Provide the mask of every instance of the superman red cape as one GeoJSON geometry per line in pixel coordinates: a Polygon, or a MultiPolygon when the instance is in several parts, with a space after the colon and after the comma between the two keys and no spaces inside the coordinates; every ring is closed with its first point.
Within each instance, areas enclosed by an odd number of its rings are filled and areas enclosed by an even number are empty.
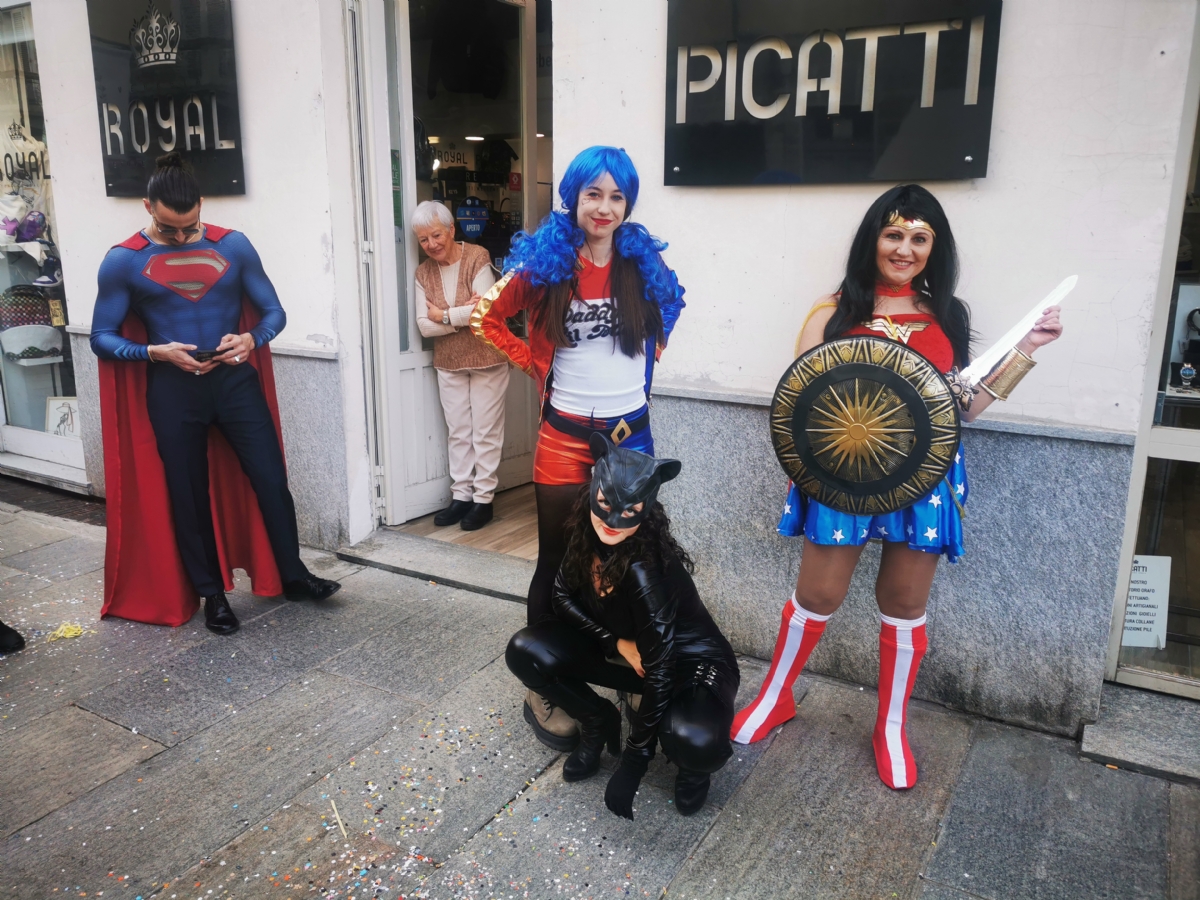
{"type": "MultiPolygon", "coordinates": [[[[107,535],[104,604],[100,614],[160,625],[179,626],[189,621],[199,607],[199,599],[184,568],[177,547],[164,470],[146,407],[146,362],[99,360],[99,383],[107,504],[107,535]]],[[[208,446],[211,508],[220,564],[226,589],[233,588],[232,570],[239,567],[249,573],[255,595],[276,597],[283,589],[256,498],[233,450],[216,428],[210,428],[208,446]]],[[[257,371],[282,446],[282,438],[269,345],[253,350],[248,361],[257,371]]],[[[138,316],[130,314],[123,323],[121,334],[134,342],[146,343],[146,329],[138,316]]],[[[244,333],[256,325],[259,317],[251,304],[244,300],[239,332],[244,333]]],[[[140,232],[118,246],[139,250],[147,246],[147,240],[140,232]]],[[[206,224],[206,237],[217,242],[230,230],[206,224]]]]}

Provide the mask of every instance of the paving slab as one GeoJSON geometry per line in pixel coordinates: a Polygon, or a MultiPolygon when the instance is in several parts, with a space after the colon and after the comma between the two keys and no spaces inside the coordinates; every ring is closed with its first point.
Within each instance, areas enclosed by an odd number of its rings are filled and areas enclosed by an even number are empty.
{"type": "Polygon", "coordinates": [[[670,884],[669,897],[824,898],[910,897],[917,888],[920,864],[934,839],[967,752],[972,724],[965,717],[913,704],[909,711],[909,734],[921,775],[915,788],[902,792],[890,791],[878,778],[870,742],[876,711],[876,693],[815,680],[800,706],[797,718],[785,726],[728,803],[713,827],[670,884]]]}
{"type": "Polygon", "coordinates": [[[409,605],[404,621],[365,641],[353,650],[342,654],[323,666],[325,670],[428,703],[502,655],[511,636],[525,624],[526,612],[522,606],[445,588],[429,592],[428,599],[409,605]]]}
{"type": "Polygon", "coordinates": [[[987,898],[1110,898],[1124,900],[1165,897],[1167,890],[1167,837],[1170,784],[1133,772],[1112,769],[1079,758],[1074,742],[998,725],[978,725],[972,747],[926,874],[931,880],[987,898]]]}
{"type": "Polygon", "coordinates": [[[924,880],[919,896],[920,900],[977,900],[978,895],[968,893],[946,886],[924,880]]]}
{"type": "Polygon", "coordinates": [[[47,635],[28,639],[25,650],[0,658],[0,731],[12,730],[29,721],[125,678],[129,678],[186,647],[212,636],[203,630],[187,626],[175,629],[116,619],[84,622],[84,632],[78,637],[50,642],[47,635]]]}
{"type": "Polygon", "coordinates": [[[524,603],[536,564],[519,558],[388,530],[380,529],[363,541],[338,551],[337,556],[344,561],[378,568],[395,573],[496,597],[524,603]]]}
{"type": "Polygon", "coordinates": [[[273,695],[271,703],[257,704],[198,736],[145,761],[10,837],[0,848],[5,863],[0,881],[14,896],[44,899],[69,888],[78,896],[121,887],[120,896],[147,896],[247,829],[288,802],[290,798],[378,738],[397,719],[412,715],[414,705],[391,695],[326,674],[313,672],[273,695]],[[118,885],[107,873],[126,877],[118,885]]]}
{"type": "Polygon", "coordinates": [[[43,578],[0,566],[0,619],[25,635],[27,640],[53,630],[64,623],[88,625],[98,620],[103,601],[103,570],[95,571],[70,580],[55,583],[43,578]]]}
{"type": "Polygon", "coordinates": [[[0,560],[26,551],[71,538],[75,533],[63,526],[66,524],[57,520],[51,522],[22,513],[18,515],[9,517],[0,525],[0,560]]]}
{"type": "Polygon", "coordinates": [[[175,745],[293,680],[298,672],[317,666],[405,619],[407,607],[375,603],[357,595],[352,581],[334,597],[319,603],[257,598],[247,594],[231,595],[231,606],[246,613],[240,631],[230,636],[214,636],[203,629],[200,614],[189,624],[200,642],[173,655],[158,658],[135,677],[126,677],[77,700],[82,707],[149,736],[167,746],[175,745]]]}
{"type": "Polygon", "coordinates": [[[0,620],[8,622],[6,606],[11,599],[23,597],[49,586],[51,582],[47,579],[19,570],[0,565],[0,612],[0,620]]]}
{"type": "Polygon", "coordinates": [[[1169,874],[1170,900],[1200,900],[1200,789],[1175,784],[1170,787],[1170,824],[1169,845],[1170,863],[1169,874]]]}
{"type": "Polygon", "coordinates": [[[1106,683],[1103,688],[1099,718],[1096,724],[1084,726],[1080,752],[1089,759],[1179,782],[1200,786],[1200,701],[1106,683]]]}
{"type": "MultiPolygon", "coordinates": [[[[560,760],[496,818],[473,836],[463,849],[437,871],[412,867],[408,890],[419,887],[438,897],[485,898],[510,895],[540,897],[662,896],[674,876],[716,819],[719,810],[709,805],[691,817],[681,817],[670,802],[672,794],[647,783],[640,788],[634,803],[634,822],[610,814],[603,802],[606,779],[601,776],[571,785],[562,780],[560,760]]],[[[405,893],[404,878],[400,879],[400,893],[405,893]]]]}
{"type": "Polygon", "coordinates": [[[274,882],[287,887],[286,879],[344,887],[348,859],[365,865],[402,865],[430,869],[446,860],[511,807],[514,796],[528,787],[558,755],[538,743],[520,716],[524,692],[498,660],[404,722],[396,722],[382,738],[312,786],[188,873],[187,884],[199,881],[217,897],[256,896],[274,882]],[[331,800],[347,831],[344,837],[335,817],[331,800]]]}
{"type": "Polygon", "coordinates": [[[13,732],[0,734],[0,757],[7,773],[20,773],[20,778],[13,778],[0,794],[0,826],[5,837],[96,787],[163,749],[162,745],[130,732],[79,708],[65,707],[38,719],[13,732]]]}
{"type": "Polygon", "coordinates": [[[4,565],[53,582],[66,581],[87,573],[104,569],[105,544],[87,538],[70,536],[65,539],[4,557],[4,565]]]}

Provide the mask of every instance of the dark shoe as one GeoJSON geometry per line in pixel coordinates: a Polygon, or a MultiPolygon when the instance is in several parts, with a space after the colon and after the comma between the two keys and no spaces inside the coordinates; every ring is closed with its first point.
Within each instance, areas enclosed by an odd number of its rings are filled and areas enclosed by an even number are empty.
{"type": "Polygon", "coordinates": [[[5,654],[18,651],[25,647],[25,642],[23,636],[15,630],[0,621],[0,654],[5,654]]]}
{"type": "Polygon", "coordinates": [[[690,816],[697,812],[703,807],[710,789],[711,777],[708,773],[696,772],[680,768],[678,772],[675,784],[675,805],[678,812],[684,816],[690,816]]]}
{"type": "Polygon", "coordinates": [[[470,501],[466,501],[453,499],[448,507],[437,513],[434,519],[435,526],[448,526],[458,523],[473,508],[474,504],[470,501]]]}
{"type": "Polygon", "coordinates": [[[579,745],[563,765],[563,781],[574,782],[589,778],[599,770],[603,751],[606,745],[612,755],[621,755],[621,714],[611,702],[604,700],[598,714],[579,721],[580,734],[579,745]]]}
{"type": "Polygon", "coordinates": [[[300,579],[284,584],[284,593],[289,601],[297,601],[309,599],[316,600],[325,600],[338,591],[341,586],[339,582],[321,578],[309,573],[300,579]]]}
{"type": "Polygon", "coordinates": [[[465,531],[473,531],[481,528],[493,519],[493,504],[473,503],[471,510],[461,519],[460,528],[465,531]]]}
{"type": "Polygon", "coordinates": [[[223,592],[203,598],[204,604],[205,622],[207,629],[214,633],[221,635],[231,634],[239,630],[240,624],[232,610],[224,593],[223,592]]]}
{"type": "Polygon", "coordinates": [[[524,719],[532,728],[538,740],[547,747],[562,752],[574,751],[579,742],[579,733],[577,723],[560,707],[556,706],[534,690],[528,689],[523,712],[524,719]]]}

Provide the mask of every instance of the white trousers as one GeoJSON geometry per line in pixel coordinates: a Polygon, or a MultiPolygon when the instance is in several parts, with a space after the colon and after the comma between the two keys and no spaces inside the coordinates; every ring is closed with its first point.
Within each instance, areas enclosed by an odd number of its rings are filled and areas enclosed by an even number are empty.
{"type": "Polygon", "coordinates": [[[504,433],[505,399],[509,378],[509,365],[505,363],[480,369],[437,370],[440,398],[448,428],[448,452],[453,498],[457,500],[492,503],[498,482],[497,472],[501,461],[504,433]]]}

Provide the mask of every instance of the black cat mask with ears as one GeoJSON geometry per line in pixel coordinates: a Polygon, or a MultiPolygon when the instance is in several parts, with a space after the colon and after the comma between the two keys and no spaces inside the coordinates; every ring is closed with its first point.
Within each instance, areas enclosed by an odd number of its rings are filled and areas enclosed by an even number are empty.
{"type": "Polygon", "coordinates": [[[591,487],[590,504],[592,512],[611,529],[627,529],[639,525],[656,500],[660,485],[677,477],[681,471],[682,462],[671,459],[656,459],[641,452],[616,446],[602,433],[592,433],[589,442],[595,463],[591,487]],[[601,507],[598,497],[602,492],[607,510],[601,507]],[[640,503],[642,508],[636,511],[632,508],[640,503]]]}

